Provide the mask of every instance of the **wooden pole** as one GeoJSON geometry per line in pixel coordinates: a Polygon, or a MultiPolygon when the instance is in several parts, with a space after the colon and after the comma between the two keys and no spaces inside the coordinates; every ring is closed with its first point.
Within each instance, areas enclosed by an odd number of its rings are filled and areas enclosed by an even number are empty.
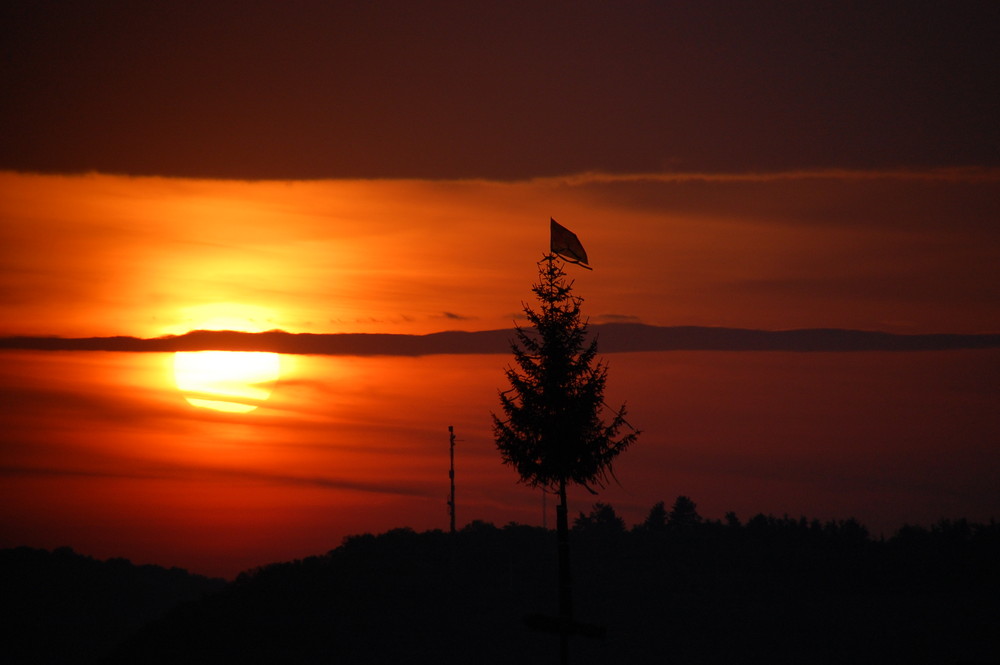
{"type": "Polygon", "coordinates": [[[569,544],[568,512],[566,486],[566,482],[564,478],[559,485],[560,503],[557,508],[557,529],[558,551],[560,646],[560,664],[568,665],[569,637],[573,622],[569,544]]]}

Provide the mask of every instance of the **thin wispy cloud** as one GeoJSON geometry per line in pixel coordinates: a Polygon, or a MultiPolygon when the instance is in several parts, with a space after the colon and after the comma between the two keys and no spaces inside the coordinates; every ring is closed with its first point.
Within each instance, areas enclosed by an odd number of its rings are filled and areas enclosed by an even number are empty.
{"type": "Polygon", "coordinates": [[[0,466],[0,476],[28,478],[37,476],[97,479],[178,481],[214,483],[219,482],[244,482],[291,487],[307,487],[325,490],[347,491],[380,494],[397,497],[431,497],[440,493],[440,489],[423,483],[407,483],[398,479],[382,482],[365,482],[354,479],[317,475],[292,475],[245,469],[220,467],[215,468],[145,463],[147,464],[120,464],[118,468],[106,469],[57,467],[0,466]]]}
{"type": "Polygon", "coordinates": [[[930,169],[858,169],[834,168],[782,171],[720,172],[657,172],[633,173],[588,172],[567,176],[536,178],[531,181],[542,184],[555,183],[576,186],[585,186],[590,184],[641,183],[769,183],[819,180],[824,181],[860,182],[875,181],[979,183],[1000,183],[1000,168],[977,166],[950,166],[930,169]]]}
{"type": "Polygon", "coordinates": [[[473,319],[473,317],[466,316],[452,312],[445,311],[441,314],[439,318],[456,321],[468,321],[473,319]]]}

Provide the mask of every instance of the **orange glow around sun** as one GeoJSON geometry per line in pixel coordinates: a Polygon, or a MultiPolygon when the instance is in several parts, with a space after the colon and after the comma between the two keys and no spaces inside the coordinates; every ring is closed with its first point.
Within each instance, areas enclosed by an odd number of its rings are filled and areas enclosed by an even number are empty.
{"type": "MultiPolygon", "coordinates": [[[[231,413],[249,413],[269,398],[281,372],[280,354],[264,352],[214,351],[175,352],[173,363],[173,378],[176,386],[188,403],[195,407],[231,413]]],[[[182,316],[190,330],[231,330],[249,332],[261,332],[270,313],[262,308],[232,303],[216,303],[185,309],[182,316]]]]}

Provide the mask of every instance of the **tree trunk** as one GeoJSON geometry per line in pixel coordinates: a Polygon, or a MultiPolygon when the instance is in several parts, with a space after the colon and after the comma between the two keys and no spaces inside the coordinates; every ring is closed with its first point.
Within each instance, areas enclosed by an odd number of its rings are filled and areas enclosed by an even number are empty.
{"type": "Polygon", "coordinates": [[[569,636],[573,619],[571,586],[571,576],[569,550],[569,537],[566,483],[564,479],[560,483],[560,503],[557,509],[557,530],[558,552],[559,584],[560,653],[561,665],[568,665],[568,648],[569,636]]]}

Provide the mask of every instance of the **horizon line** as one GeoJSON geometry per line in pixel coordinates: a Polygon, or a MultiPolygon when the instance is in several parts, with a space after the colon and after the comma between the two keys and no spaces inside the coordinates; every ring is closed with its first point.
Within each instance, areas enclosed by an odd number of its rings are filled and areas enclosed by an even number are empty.
{"type": "MultiPolygon", "coordinates": [[[[146,338],[125,336],[62,337],[58,336],[24,335],[0,337],[0,350],[47,351],[96,351],[154,353],[209,351],[271,352],[293,355],[412,356],[462,354],[508,354],[517,328],[476,331],[451,330],[424,334],[392,333],[293,333],[278,329],[264,332],[247,332],[227,330],[193,330],[183,334],[146,338]]],[[[702,326],[661,326],[632,322],[590,324],[591,337],[598,340],[600,353],[617,353],[669,351],[779,351],[796,352],[931,351],[1000,348],[1000,333],[898,333],[835,328],[810,328],[779,330],[702,326]]]]}

